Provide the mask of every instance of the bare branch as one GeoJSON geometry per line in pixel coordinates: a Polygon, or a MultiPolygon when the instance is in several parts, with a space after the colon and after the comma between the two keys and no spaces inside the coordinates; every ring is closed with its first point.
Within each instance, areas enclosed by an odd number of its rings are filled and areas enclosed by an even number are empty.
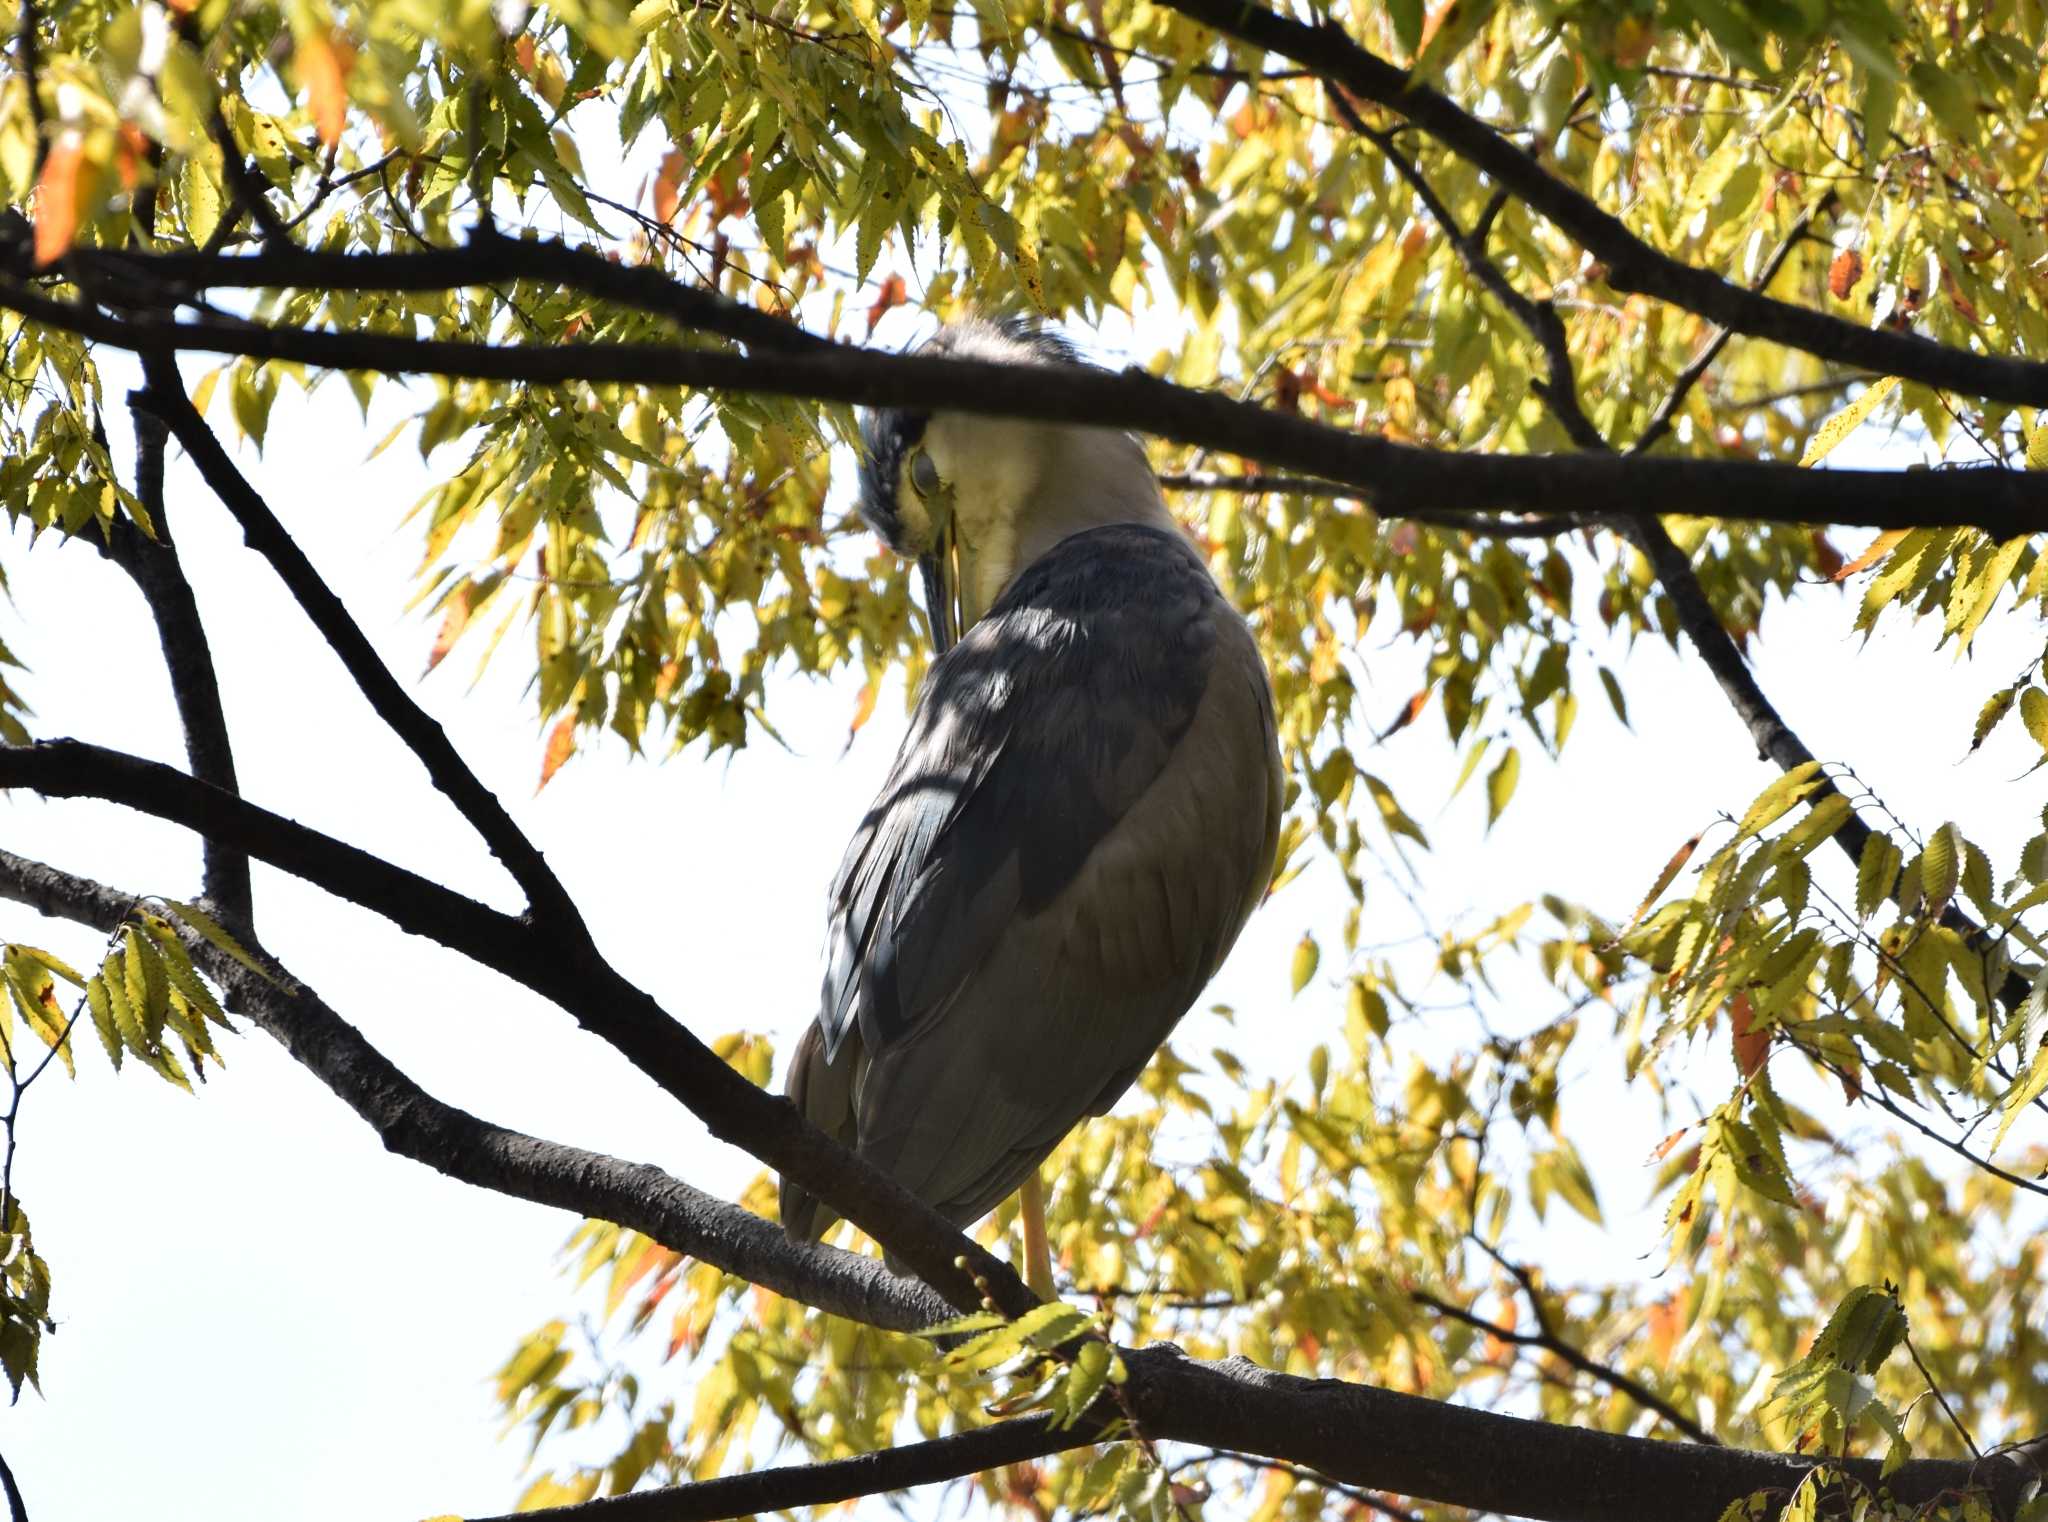
{"type": "Polygon", "coordinates": [[[28,1515],[24,1500],[10,1466],[6,1463],[4,1456],[0,1456],[0,1489],[4,1489],[11,1522],[28,1522],[28,1515]]]}
{"type": "Polygon", "coordinates": [[[1696,1443],[1719,1445],[1720,1440],[1659,1395],[1626,1373],[1594,1360],[1543,1322],[1539,1310],[1539,1333],[1519,1332],[1423,1290],[1409,1291],[1413,1301],[1505,1343],[1547,1351],[1580,1372],[1600,1381],[1666,1422],[1696,1443]]]}
{"type": "Polygon", "coordinates": [[[960,1310],[989,1303],[1014,1316],[1040,1303],[1012,1268],[961,1233],[927,1203],[803,1119],[793,1106],[753,1085],[588,946],[566,946],[528,921],[503,913],[347,844],[155,763],[73,740],[0,748],[0,788],[23,785],[50,797],[89,797],[124,804],[233,846],[469,957],[554,1001],[699,1117],[714,1136],[778,1170],[880,1242],[960,1310]]]}
{"type": "Polygon", "coordinates": [[[1536,341],[1544,353],[1549,378],[1535,386],[1573,443],[1582,450],[1606,449],[1606,441],[1582,410],[1566,330],[1551,303],[1534,300],[1517,290],[1485,250],[1484,235],[1461,232],[1456,219],[1415,164],[1396,145],[1393,134],[1370,128],[1337,90],[1329,92],[1352,129],[1372,142],[1395,168],[1436,221],[1470,273],[1511,312],[1536,341]]]}
{"type": "MultiPolygon", "coordinates": [[[[1698,355],[1682,372],[1642,433],[1628,448],[1628,455],[1638,455],[1650,450],[1669,432],[1687,396],[1701,380],[1733,335],[1733,329],[1719,328],[1698,355]]],[[[1833,205],[1834,192],[1830,189],[1800,215],[1760,271],[1754,286],[1759,292],[1767,290],[1795,248],[1808,236],[1813,222],[1833,205]]]]}
{"type": "Polygon", "coordinates": [[[1229,1449],[1216,1448],[1175,1465],[1176,1470],[1192,1464],[1224,1461],[1263,1471],[1283,1474],[1341,1496],[1396,1522],[1419,1522],[1418,1514],[1396,1505],[1384,1496],[1346,1484],[1302,1466],[1229,1449]]]}
{"type": "MultiPolygon", "coordinates": [[[[251,937],[247,947],[271,966],[271,978],[260,977],[197,935],[187,938],[195,962],[228,993],[234,1008],[274,1038],[376,1131],[386,1148],[467,1184],[630,1227],[668,1246],[819,1309],[886,1329],[917,1332],[953,1314],[946,1302],[918,1282],[891,1274],[877,1261],[820,1245],[792,1243],[776,1225],[694,1188],[650,1165],[635,1164],[496,1126],[441,1101],[423,1090],[310,989],[266,957],[251,937]]],[[[125,920],[138,898],[0,850],[0,896],[108,933],[125,920]]]]}
{"type": "Polygon", "coordinates": [[[1102,1422],[1085,1420],[1069,1428],[1055,1428],[1047,1417],[1014,1420],[841,1460],[769,1469],[532,1512],[482,1519],[475,1522],[525,1522],[537,1515],[549,1522],[713,1522],[833,1503],[956,1479],[1100,1441],[1102,1422]]]}
{"type": "MultiPolygon", "coordinates": [[[[114,518],[101,551],[136,582],[156,625],[193,775],[228,794],[239,791],[234,757],[211,651],[193,593],[173,541],[164,498],[165,428],[160,420],[138,404],[140,393],[130,398],[137,443],[137,495],[149,516],[155,537],[150,538],[124,516],[114,518]]],[[[248,856],[204,840],[203,891],[240,929],[254,923],[248,856]]]]}
{"type": "Polygon", "coordinates": [[[948,408],[971,413],[1129,428],[1353,485],[1387,516],[1455,500],[1479,510],[1543,513],[1562,500],[1590,513],[1633,512],[1651,500],[1664,512],[1743,518],[1877,527],[1969,525],[2003,538],[2048,530],[2048,475],[1997,468],[1943,472],[1938,479],[1922,472],[1804,470],[1788,465],[1656,457],[1464,455],[1397,444],[1157,379],[1141,371],[1062,367],[1054,383],[1043,366],[1011,366],[921,354],[889,354],[834,343],[800,353],[737,353],[646,344],[522,347],[277,328],[212,319],[182,323],[152,317],[120,318],[0,278],[0,305],[90,339],[136,350],[197,349],[388,373],[434,373],[530,383],[607,381],[798,397],[884,407],[948,408]]]}
{"type": "Polygon", "coordinates": [[[590,936],[570,895],[497,798],[468,767],[440,727],[393,676],[341,602],[223,448],[189,400],[172,357],[153,352],[143,358],[148,387],[137,400],[178,438],[211,488],[241,526],[247,544],[266,558],[384,723],[415,753],[435,785],[474,827],[527,896],[534,913],[552,930],[583,943],[590,936]]]}
{"type": "MultiPolygon", "coordinates": [[[[1603,524],[1596,515],[1558,514],[1536,517],[1513,517],[1416,506],[1394,516],[1431,526],[1491,538],[1550,538],[1603,524]]],[[[1294,495],[1313,498],[1359,498],[1359,489],[1315,478],[1254,473],[1229,474],[1169,473],[1156,477],[1162,489],[1172,491],[1294,495]]]]}
{"type": "Polygon", "coordinates": [[[135,304],[138,293],[172,306],[203,290],[227,288],[281,288],[434,292],[522,279],[579,291],[672,321],[691,330],[726,337],[754,348],[790,353],[818,349],[830,343],[788,321],[708,291],[681,284],[653,266],[616,263],[595,252],[553,240],[511,238],[487,226],[473,232],[464,247],[401,253],[343,253],[286,246],[235,256],[194,252],[73,251],[70,267],[83,276],[102,276],[127,292],[126,304],[135,304]]]}
{"type": "Polygon", "coordinates": [[[1579,243],[1605,265],[1605,282],[1617,291],[1644,293],[1698,314],[1734,331],[1773,341],[1825,359],[1970,395],[2029,405],[2048,405],[2048,363],[1972,353],[1910,334],[1869,328],[1746,289],[1651,247],[1589,197],[1545,170],[1536,158],[1429,85],[1412,85],[1406,72],[1362,48],[1334,23],[1310,25],[1244,0],[1169,0],[1169,7],[1236,40],[1313,69],[1327,82],[1402,115],[1472,164],[1579,243]]]}

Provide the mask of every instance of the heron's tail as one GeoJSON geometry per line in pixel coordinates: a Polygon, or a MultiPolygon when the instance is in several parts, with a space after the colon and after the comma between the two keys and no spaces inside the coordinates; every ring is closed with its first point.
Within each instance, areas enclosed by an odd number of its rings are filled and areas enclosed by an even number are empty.
{"type": "MultiPolygon", "coordinates": [[[[806,1029],[795,1050],[785,1085],[786,1095],[807,1120],[851,1148],[857,1141],[853,1107],[853,1079],[856,1068],[857,1033],[850,1033],[835,1062],[827,1061],[821,1032],[815,1022],[806,1029]]],[[[787,1178],[779,1179],[780,1215],[786,1234],[795,1241],[816,1241],[839,1219],[827,1206],[787,1178]]]]}

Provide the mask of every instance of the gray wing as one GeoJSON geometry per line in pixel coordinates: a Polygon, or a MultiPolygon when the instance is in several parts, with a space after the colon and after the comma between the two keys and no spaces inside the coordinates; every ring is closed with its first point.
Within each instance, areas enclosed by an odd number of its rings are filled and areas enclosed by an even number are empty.
{"type": "MultiPolygon", "coordinates": [[[[1249,634],[1184,541],[1127,524],[1076,535],[1033,564],[933,671],[896,766],[850,847],[835,885],[821,1010],[791,1070],[790,1093],[808,1114],[963,1225],[1001,1201],[1081,1116],[1113,1105],[1219,965],[1268,878],[1278,824],[1279,782],[1270,691],[1249,634]]],[[[792,1232],[812,1236],[826,1224],[811,1201],[790,1192],[783,1215],[792,1232]]]]}

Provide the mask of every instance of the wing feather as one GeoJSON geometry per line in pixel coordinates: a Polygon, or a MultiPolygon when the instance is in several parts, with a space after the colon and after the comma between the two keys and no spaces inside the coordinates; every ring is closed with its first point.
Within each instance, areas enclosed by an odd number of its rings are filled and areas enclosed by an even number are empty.
{"type": "MultiPolygon", "coordinates": [[[[1254,644],[1190,547],[1177,536],[1128,524],[1076,534],[1032,565],[932,672],[895,767],[849,848],[835,885],[814,1063],[859,1074],[852,1097],[859,1151],[964,1224],[1001,1201],[1081,1116],[1113,1105],[1220,963],[1270,872],[1280,801],[1271,699],[1254,644]]],[[[844,1104],[844,1089],[819,1069],[808,1088],[844,1104]]]]}

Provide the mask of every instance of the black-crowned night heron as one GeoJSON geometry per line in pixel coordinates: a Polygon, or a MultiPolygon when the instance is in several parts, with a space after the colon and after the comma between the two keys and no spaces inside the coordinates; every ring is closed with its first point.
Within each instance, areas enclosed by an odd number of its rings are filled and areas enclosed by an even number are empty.
{"type": "MultiPolygon", "coordinates": [[[[937,655],[892,771],[850,844],[833,887],[821,1009],[795,1051],[786,1092],[809,1118],[964,1228],[1023,1186],[1027,1250],[1041,1294],[1048,1291],[1037,1166],[1078,1120],[1113,1106],[1216,971],[1269,881],[1282,806],[1271,689],[1251,635],[1168,512],[1140,444],[1121,432],[934,412],[864,414],[860,511],[887,545],[919,560],[937,655]]],[[[926,352],[1051,368],[1080,362],[1065,342],[1021,325],[971,321],[941,330],[926,352]]],[[[784,1181],[780,1212],[792,1237],[815,1240],[835,1219],[820,1202],[784,1181]]]]}

